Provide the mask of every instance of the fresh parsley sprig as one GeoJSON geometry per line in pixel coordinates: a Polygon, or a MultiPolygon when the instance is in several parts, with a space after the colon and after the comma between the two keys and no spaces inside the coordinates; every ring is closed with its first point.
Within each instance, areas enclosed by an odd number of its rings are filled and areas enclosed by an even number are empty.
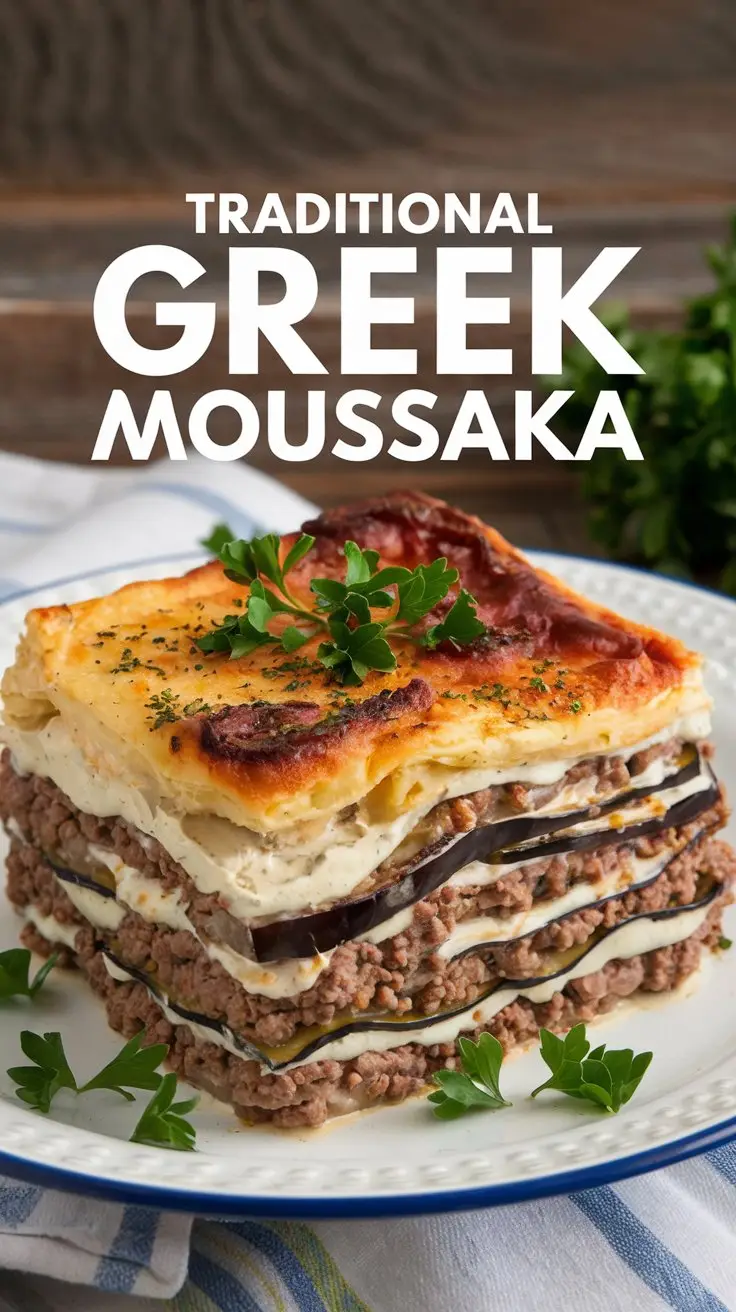
{"type": "Polygon", "coordinates": [[[196,1130],[184,1117],[196,1107],[199,1100],[194,1097],[175,1103],[174,1099],[177,1089],[177,1077],[173,1072],[161,1077],[156,1091],[144,1110],[130,1138],[132,1142],[154,1146],[164,1146],[183,1151],[191,1151],[195,1149],[196,1130]]]}
{"type": "Polygon", "coordinates": [[[220,551],[225,545],[234,539],[235,535],[233,531],[227,523],[223,522],[219,522],[213,526],[208,536],[200,540],[200,545],[213,556],[219,556],[220,551]]]}
{"type": "Polygon", "coordinates": [[[278,642],[290,653],[327,626],[322,618],[304,607],[292,596],[285,577],[312,547],[316,539],[306,534],[301,535],[280,564],[280,538],[273,533],[250,541],[232,539],[221,542],[225,526],[219,525],[205,545],[210,546],[220,543],[215,553],[225,566],[225,574],[231,581],[249,586],[250,591],[245,610],[238,615],[227,615],[215,629],[197,640],[197,645],[204,653],[227,652],[235,659],[245,656],[262,644],[278,642]],[[301,628],[290,624],[278,638],[269,632],[268,625],[276,614],[288,615],[301,622],[301,628]],[[261,575],[274,585],[278,593],[264,586],[261,575]]]}
{"type": "Polygon", "coordinates": [[[549,1079],[533,1091],[532,1098],[547,1088],[556,1090],[574,1098],[592,1102],[610,1112],[615,1113],[631,1099],[653,1059],[651,1051],[635,1055],[632,1049],[608,1050],[604,1044],[591,1051],[584,1024],[577,1024],[563,1039],[545,1029],[540,1029],[541,1055],[552,1073],[549,1079]]]}
{"type": "Polygon", "coordinates": [[[142,1042],[145,1032],[140,1030],[101,1071],[77,1090],[80,1094],[96,1089],[108,1089],[118,1093],[127,1100],[132,1101],[134,1096],[129,1089],[154,1090],[159,1087],[162,1077],[157,1069],[168,1054],[168,1044],[156,1044],[143,1047],[142,1042]]]}
{"type": "Polygon", "coordinates": [[[19,1086],[16,1090],[17,1097],[34,1109],[48,1114],[53,1099],[63,1087],[78,1092],[76,1081],[68,1062],[60,1032],[50,1032],[40,1035],[23,1030],[20,1037],[22,1051],[34,1065],[13,1067],[8,1070],[8,1076],[19,1086]]]}
{"type": "MultiPolygon", "coordinates": [[[[546,1089],[556,1090],[568,1096],[590,1102],[614,1114],[633,1096],[652,1060],[651,1051],[635,1055],[632,1049],[608,1050],[603,1044],[591,1052],[584,1024],[579,1023],[562,1038],[545,1029],[540,1030],[541,1055],[552,1073],[549,1079],[531,1093],[533,1098],[546,1089]]],[[[488,1033],[482,1033],[477,1042],[463,1037],[456,1041],[461,1070],[439,1070],[431,1077],[438,1087],[428,1095],[428,1101],[434,1104],[434,1114],[441,1119],[456,1119],[474,1108],[495,1110],[512,1105],[500,1094],[499,1077],[504,1054],[500,1042],[488,1033]]]]}
{"type": "Polygon", "coordinates": [[[427,630],[423,636],[423,644],[432,650],[444,641],[449,641],[458,646],[467,645],[487,631],[486,627],[477,617],[474,598],[465,589],[461,589],[460,593],[443,620],[427,630]]]}
{"type": "Polygon", "coordinates": [[[58,953],[54,953],[44,962],[31,981],[30,976],[31,953],[28,949],[14,948],[0,953],[0,1000],[5,1000],[15,996],[26,996],[33,999],[39,991],[58,960],[58,953]]]}
{"type": "Polygon", "coordinates": [[[502,1097],[499,1086],[499,1076],[504,1054],[502,1046],[496,1037],[484,1032],[476,1042],[467,1038],[460,1038],[458,1042],[461,1070],[439,1070],[433,1074],[433,1081],[440,1087],[428,1095],[428,1100],[434,1104],[434,1115],[441,1119],[456,1119],[473,1108],[496,1109],[512,1105],[502,1097]]]}
{"type": "Polygon", "coordinates": [[[60,1032],[49,1032],[39,1035],[25,1029],[20,1036],[21,1051],[34,1063],[31,1067],[20,1066],[11,1068],[7,1073],[19,1087],[16,1091],[18,1097],[38,1110],[47,1112],[56,1093],[64,1087],[80,1095],[95,1089],[111,1089],[129,1100],[133,1099],[130,1089],[157,1089],[162,1077],[155,1070],[168,1053],[168,1045],[160,1044],[142,1048],[143,1031],[136,1034],[100,1072],[84,1084],[79,1085],[70,1067],[60,1032]]]}
{"type": "Polygon", "coordinates": [[[67,1058],[61,1034],[53,1031],[40,1035],[24,1030],[20,1037],[22,1051],[34,1064],[10,1068],[8,1074],[15,1084],[17,1097],[35,1110],[48,1114],[54,1098],[61,1089],[67,1089],[78,1095],[101,1089],[114,1091],[130,1102],[134,1100],[132,1089],[153,1090],[154,1094],[141,1116],[131,1136],[132,1141],[184,1149],[194,1148],[195,1131],[183,1118],[197,1103],[197,1097],[174,1104],[177,1082],[176,1074],[162,1075],[157,1069],[168,1053],[168,1044],[156,1044],[143,1047],[144,1030],[137,1033],[104,1068],[84,1084],[78,1083],[67,1058]]]}
{"type": "Polygon", "coordinates": [[[398,664],[390,640],[402,640],[433,650],[444,641],[460,648],[486,633],[486,627],[477,616],[475,599],[463,588],[442,620],[422,631],[415,628],[447,595],[460,576],[444,557],[411,570],[403,566],[380,566],[379,553],[347,540],[343,549],[346,561],[345,579],[313,578],[309,587],[315,598],[314,608],[305,608],[290,590],[286,576],[312,549],[315,538],[302,533],[280,563],[280,539],[272,534],[257,539],[225,541],[225,526],[219,524],[204,544],[218,555],[230,580],[250,586],[247,603],[240,615],[227,615],[211,632],[196,640],[204,653],[229,652],[232,659],[245,656],[263,644],[275,644],[290,653],[314,638],[321,638],[316,657],[342,684],[361,684],[371,669],[390,673],[398,664]],[[280,614],[293,620],[279,633],[271,632],[271,621],[280,614]],[[392,617],[375,618],[373,611],[394,611],[392,617]]]}

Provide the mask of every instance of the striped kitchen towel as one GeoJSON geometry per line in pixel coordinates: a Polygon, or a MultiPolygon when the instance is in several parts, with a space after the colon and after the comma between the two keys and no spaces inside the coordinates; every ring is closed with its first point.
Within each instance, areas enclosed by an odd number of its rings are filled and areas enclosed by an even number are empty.
{"type": "Polygon", "coordinates": [[[555,1312],[663,1312],[730,1312],[736,1305],[736,1149],[731,1145],[665,1171],[571,1196],[452,1216],[340,1222],[205,1221],[86,1201],[6,1181],[0,1183],[0,1266],[24,1269],[0,1274],[0,1312],[244,1312],[448,1312],[529,1312],[542,1308],[555,1312]]]}
{"type": "MultiPolygon", "coordinates": [[[[35,1312],[71,1306],[69,1288],[60,1281],[82,1285],[80,1308],[101,1309],[104,1291],[110,1291],[120,1305],[120,1295],[133,1293],[156,1300],[153,1306],[160,1310],[160,1300],[175,1295],[186,1279],[192,1218],[183,1215],[158,1213],[143,1207],[125,1207],[70,1195],[0,1177],[0,1298],[0,1312],[7,1312],[3,1298],[11,1309],[20,1308],[35,1312]]],[[[135,1302],[136,1312],[147,1304],[135,1302]]]]}
{"type": "MultiPolygon", "coordinates": [[[[529,1312],[540,1307],[552,1312],[660,1312],[720,1312],[736,1308],[736,1147],[726,1147],[657,1173],[568,1197],[451,1216],[307,1224],[256,1219],[222,1223],[87,1200],[0,1178],[0,1312],[260,1312],[487,1312],[529,1312]]],[[[0,454],[0,597],[85,570],[191,551],[216,520],[227,520],[238,532],[294,528],[314,507],[255,470],[194,459],[185,464],[159,463],[124,471],[94,466],[76,468],[0,454]]]]}

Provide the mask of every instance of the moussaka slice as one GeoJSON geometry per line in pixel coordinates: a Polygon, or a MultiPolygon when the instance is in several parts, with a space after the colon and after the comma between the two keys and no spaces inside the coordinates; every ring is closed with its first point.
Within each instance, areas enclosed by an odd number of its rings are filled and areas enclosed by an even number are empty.
{"type": "Polygon", "coordinates": [[[637,991],[670,991],[696,969],[703,950],[717,945],[736,867],[731,849],[715,836],[726,820],[726,803],[711,766],[709,707],[699,658],[676,641],[591,603],[530,564],[491,528],[426,496],[403,494],[327,513],[287,539],[231,544],[222,557],[180,578],[132,584],[105,598],[30,612],[14,665],[5,674],[0,809],[10,839],[8,896],[26,921],[23,941],[43,952],[55,944],[104,997],[113,1027],[168,1042],[172,1066],[252,1120],[300,1126],[420,1091],[436,1068],[454,1065],[457,1036],[489,1030],[509,1046],[596,1016],[637,991]]]}

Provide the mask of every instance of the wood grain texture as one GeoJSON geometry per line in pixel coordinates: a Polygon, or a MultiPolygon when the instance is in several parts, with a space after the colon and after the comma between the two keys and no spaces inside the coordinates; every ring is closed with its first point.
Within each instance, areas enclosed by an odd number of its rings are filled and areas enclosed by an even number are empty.
{"type": "MultiPolygon", "coordinates": [[[[196,397],[215,387],[241,385],[227,375],[224,315],[208,356],[188,374],[171,380],[136,379],[110,362],[95,339],[90,310],[94,285],[107,262],[123,250],[144,242],[165,242],[191,249],[208,268],[197,294],[225,300],[227,238],[192,235],[185,190],[241,190],[256,204],[267,191],[424,191],[539,192],[572,279],[604,244],[638,245],[643,249],[615,287],[643,322],[675,323],[683,298],[710,286],[701,247],[722,237],[728,210],[735,205],[736,10],[730,0],[695,6],[685,0],[557,0],[463,0],[462,6],[436,0],[213,0],[109,0],[103,7],[94,0],[0,0],[0,446],[53,459],[88,461],[110,389],[123,386],[141,416],[155,386],[170,386],[182,421],[196,397]]],[[[460,462],[405,465],[383,456],[369,465],[347,465],[328,454],[307,465],[277,463],[261,443],[251,459],[316,500],[330,505],[354,494],[414,483],[483,513],[517,541],[572,550],[587,545],[574,470],[539,457],[529,466],[489,461],[484,453],[467,452],[460,462]]],[[[511,392],[528,384],[528,241],[517,238],[511,277],[513,379],[435,378],[432,268],[437,237],[421,238],[415,328],[377,331],[376,343],[419,346],[418,378],[339,378],[338,239],[329,232],[295,241],[316,264],[322,290],[318,316],[306,335],[328,366],[328,412],[337,394],[357,384],[391,397],[407,385],[438,391],[437,424],[446,435],[464,390],[485,387],[504,435],[512,432],[511,392]]],[[[290,425],[299,434],[308,379],[289,380],[266,353],[261,374],[247,389],[260,407],[269,388],[288,387],[290,425]]],[[[152,300],[170,290],[153,277],[140,291],[131,322],[143,341],[164,340],[152,322],[152,300]]],[[[338,431],[328,424],[328,447],[338,431]]]]}
{"type": "Polygon", "coordinates": [[[734,67],[736,18],[731,0],[695,5],[684,0],[568,0],[550,6],[548,0],[465,0],[460,4],[428,0],[207,0],[105,0],[0,0],[0,177],[5,188],[181,190],[181,182],[207,177],[231,191],[238,173],[250,187],[304,183],[316,190],[340,176],[353,188],[359,159],[361,186],[424,190],[430,174],[467,187],[503,175],[502,186],[552,190],[564,200],[699,199],[730,195],[733,183],[734,67]]]}

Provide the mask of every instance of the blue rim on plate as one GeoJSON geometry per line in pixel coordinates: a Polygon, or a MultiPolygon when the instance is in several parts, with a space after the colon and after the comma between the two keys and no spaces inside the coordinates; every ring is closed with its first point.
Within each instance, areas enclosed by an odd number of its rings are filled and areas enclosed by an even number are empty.
{"type": "Polygon", "coordinates": [[[87,1195],[122,1204],[132,1204],[211,1217],[244,1217],[253,1216],[298,1220],[331,1219],[373,1219],[390,1216],[416,1215],[481,1209],[594,1188],[677,1163],[736,1140],[736,1115],[721,1123],[675,1141],[596,1166],[576,1168],[556,1174],[474,1188],[392,1196],[342,1196],[284,1199],[214,1194],[130,1182],[121,1185],[103,1177],[86,1175],[63,1168],[33,1164],[0,1150],[0,1169],[9,1175],[40,1186],[87,1195]]]}
{"type": "MultiPolygon", "coordinates": [[[[12,1177],[47,1188],[73,1192],[121,1204],[132,1204],[209,1216],[232,1217],[257,1216],[301,1220],[318,1219],[375,1218],[400,1215],[416,1215],[488,1208],[593,1188],[675,1164],[736,1140],[736,1115],[718,1123],[669,1142],[596,1165],[579,1167],[548,1175],[469,1188],[394,1195],[308,1197],[280,1199],[191,1191],[133,1182],[120,1184],[109,1178],[33,1162],[0,1148],[0,1171],[12,1177]]],[[[193,550],[102,567],[21,589],[0,599],[0,608],[46,590],[116,571],[157,565],[164,562],[202,559],[201,554],[193,550]]],[[[603,565],[652,578],[652,572],[630,565],[563,552],[530,549],[534,557],[561,557],[584,564],[603,565]]],[[[701,587],[689,581],[662,576],[663,580],[730,603],[736,608],[736,601],[714,589],[701,587]]]]}

